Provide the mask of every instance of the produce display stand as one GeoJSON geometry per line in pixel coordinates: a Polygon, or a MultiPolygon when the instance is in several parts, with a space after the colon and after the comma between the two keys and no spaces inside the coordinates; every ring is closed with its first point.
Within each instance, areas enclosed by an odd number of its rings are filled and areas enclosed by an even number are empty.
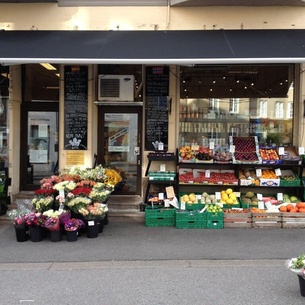
{"type": "Polygon", "coordinates": [[[154,208],[154,207],[147,206],[145,210],[145,225],[149,227],[156,226],[175,226],[176,221],[175,210],[176,209],[170,208],[164,208],[158,207],[154,208]]]}
{"type": "Polygon", "coordinates": [[[290,213],[282,213],[282,228],[305,228],[305,214],[303,213],[292,213],[288,212],[290,213]]]}
{"type": "Polygon", "coordinates": [[[248,212],[242,212],[230,213],[229,211],[225,211],[224,214],[224,228],[252,228],[252,215],[250,211],[248,212]]]}
{"type": "Polygon", "coordinates": [[[282,226],[282,213],[270,212],[267,212],[263,213],[252,213],[252,227],[255,228],[281,228],[282,226]]]}

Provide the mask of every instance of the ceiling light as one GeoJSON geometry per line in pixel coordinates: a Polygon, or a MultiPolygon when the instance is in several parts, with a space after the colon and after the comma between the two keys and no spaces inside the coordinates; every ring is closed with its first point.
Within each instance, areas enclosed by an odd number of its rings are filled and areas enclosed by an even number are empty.
{"type": "Polygon", "coordinates": [[[45,69],[50,70],[57,70],[54,66],[48,63],[40,63],[40,65],[42,65],[45,69]]]}

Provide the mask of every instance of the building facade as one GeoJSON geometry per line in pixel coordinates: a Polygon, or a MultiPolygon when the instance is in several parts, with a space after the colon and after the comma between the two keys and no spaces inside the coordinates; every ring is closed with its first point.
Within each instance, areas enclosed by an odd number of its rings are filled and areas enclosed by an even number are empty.
{"type": "Polygon", "coordinates": [[[147,166],[147,155],[153,148],[151,143],[162,139],[162,131],[165,135],[166,149],[173,152],[180,146],[192,143],[206,144],[206,138],[222,144],[227,143],[227,135],[258,135],[262,142],[305,146],[303,133],[304,115],[304,97],[303,74],[305,55],[303,48],[305,4],[301,1],[291,1],[291,5],[268,5],[268,1],[253,1],[250,6],[243,6],[235,1],[211,5],[208,1],[132,1],[124,5],[116,1],[87,1],[87,7],[80,1],[19,1],[15,3],[0,1],[0,42],[0,56],[2,81],[1,94],[6,116],[2,144],[7,150],[2,153],[8,155],[8,169],[12,178],[11,195],[37,187],[39,179],[67,166],[76,165],[90,167],[97,163],[109,164],[120,169],[125,176],[126,183],[118,193],[123,195],[134,194],[142,196],[145,183],[145,170],[147,166]],[[127,87],[124,95],[120,99],[111,98],[111,92],[102,92],[100,85],[104,80],[111,81],[111,76],[116,76],[118,87],[128,80],[133,82],[131,98],[127,87]],[[40,63],[49,63],[57,70],[48,70],[40,63]],[[194,119],[188,123],[187,118],[194,119]]]}

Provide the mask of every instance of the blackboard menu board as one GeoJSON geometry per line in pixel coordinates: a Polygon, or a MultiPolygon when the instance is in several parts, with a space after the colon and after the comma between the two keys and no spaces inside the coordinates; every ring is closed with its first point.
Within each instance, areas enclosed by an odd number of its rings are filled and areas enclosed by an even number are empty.
{"type": "Polygon", "coordinates": [[[64,144],[66,150],[87,150],[87,125],[88,117],[87,119],[88,110],[87,106],[88,102],[88,70],[87,66],[65,66],[64,81],[64,90],[65,112],[65,137],[64,144]]]}
{"type": "Polygon", "coordinates": [[[169,67],[165,66],[150,66],[146,67],[146,95],[147,97],[152,96],[162,96],[164,97],[169,96],[169,67]]]}
{"type": "Polygon", "coordinates": [[[168,147],[168,97],[146,97],[146,122],[145,145],[145,150],[155,150],[153,143],[157,142],[163,142],[165,151],[168,147]]]}

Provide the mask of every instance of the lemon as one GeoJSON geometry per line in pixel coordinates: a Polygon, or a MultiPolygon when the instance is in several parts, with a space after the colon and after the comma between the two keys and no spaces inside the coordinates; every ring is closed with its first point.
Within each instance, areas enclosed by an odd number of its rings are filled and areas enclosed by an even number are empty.
{"type": "Polygon", "coordinates": [[[229,198],[226,200],[227,205],[228,204],[233,204],[233,200],[229,198]]]}
{"type": "Polygon", "coordinates": [[[227,194],[223,194],[221,197],[222,200],[227,201],[225,200],[229,199],[229,196],[227,194]]]}
{"type": "Polygon", "coordinates": [[[229,194],[233,193],[233,190],[230,188],[228,188],[225,192],[227,193],[225,194],[229,194]]]}

